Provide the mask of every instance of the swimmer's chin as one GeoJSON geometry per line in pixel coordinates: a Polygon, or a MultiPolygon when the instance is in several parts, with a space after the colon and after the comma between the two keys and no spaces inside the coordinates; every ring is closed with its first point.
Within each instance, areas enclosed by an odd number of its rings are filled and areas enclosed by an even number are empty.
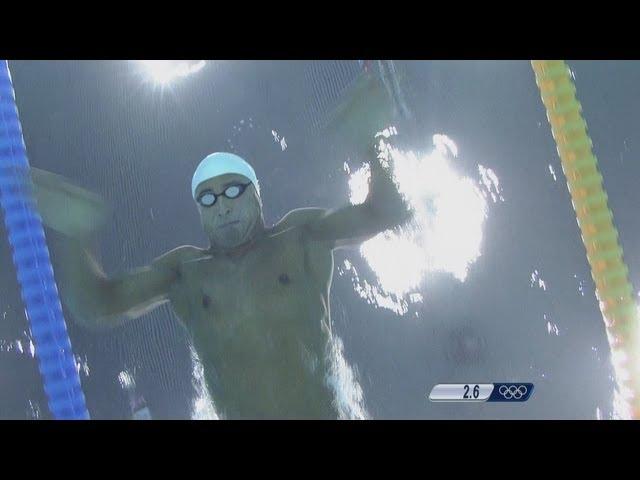
{"type": "Polygon", "coordinates": [[[239,222],[226,226],[223,225],[208,232],[211,248],[214,250],[231,251],[241,248],[254,241],[264,229],[264,225],[261,229],[259,223],[254,224],[251,228],[245,229],[241,228],[245,225],[239,222]]]}
{"type": "Polygon", "coordinates": [[[248,234],[243,235],[239,228],[242,225],[238,224],[224,225],[216,228],[210,232],[209,237],[211,245],[214,249],[230,250],[241,247],[243,245],[251,241],[252,236],[248,234]]]}

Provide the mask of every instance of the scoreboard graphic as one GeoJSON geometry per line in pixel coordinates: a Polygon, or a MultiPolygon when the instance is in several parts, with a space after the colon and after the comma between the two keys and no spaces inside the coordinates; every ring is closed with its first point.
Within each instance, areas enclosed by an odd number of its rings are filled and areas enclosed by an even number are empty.
{"type": "Polygon", "coordinates": [[[429,395],[429,400],[433,402],[473,402],[477,403],[484,402],[526,402],[532,395],[534,388],[533,383],[520,383],[513,382],[509,383],[494,383],[482,384],[478,383],[458,384],[439,384],[434,387],[429,395]]]}

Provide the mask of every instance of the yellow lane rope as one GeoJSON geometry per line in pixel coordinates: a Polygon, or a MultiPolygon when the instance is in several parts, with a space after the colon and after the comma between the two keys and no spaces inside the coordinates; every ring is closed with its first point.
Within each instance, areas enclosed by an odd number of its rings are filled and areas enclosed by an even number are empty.
{"type": "Polygon", "coordinates": [[[556,144],[572,201],[596,289],[596,294],[605,324],[618,386],[618,408],[624,408],[617,414],[636,419],[640,418],[640,344],[638,337],[638,312],[618,236],[608,204],[608,198],[602,184],[602,176],[598,170],[597,160],[592,151],[592,142],[587,132],[586,123],[581,114],[582,108],[576,97],[576,90],[569,68],[563,60],[531,62],[556,144]]]}

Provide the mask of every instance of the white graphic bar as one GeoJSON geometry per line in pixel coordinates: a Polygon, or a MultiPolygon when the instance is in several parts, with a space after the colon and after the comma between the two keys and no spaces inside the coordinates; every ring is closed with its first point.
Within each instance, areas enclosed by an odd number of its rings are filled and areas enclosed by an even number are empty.
{"type": "Polygon", "coordinates": [[[470,383],[468,384],[437,384],[432,390],[429,396],[429,400],[433,402],[484,402],[489,398],[494,388],[494,384],[478,384],[470,383]]]}

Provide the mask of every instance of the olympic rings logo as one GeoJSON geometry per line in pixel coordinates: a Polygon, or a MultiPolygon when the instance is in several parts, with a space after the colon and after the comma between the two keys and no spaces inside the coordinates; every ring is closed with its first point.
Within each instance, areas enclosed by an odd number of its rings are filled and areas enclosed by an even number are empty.
{"type": "Polygon", "coordinates": [[[499,389],[499,394],[503,396],[507,400],[519,400],[527,394],[528,390],[525,385],[511,385],[507,386],[502,384],[499,389]]]}

